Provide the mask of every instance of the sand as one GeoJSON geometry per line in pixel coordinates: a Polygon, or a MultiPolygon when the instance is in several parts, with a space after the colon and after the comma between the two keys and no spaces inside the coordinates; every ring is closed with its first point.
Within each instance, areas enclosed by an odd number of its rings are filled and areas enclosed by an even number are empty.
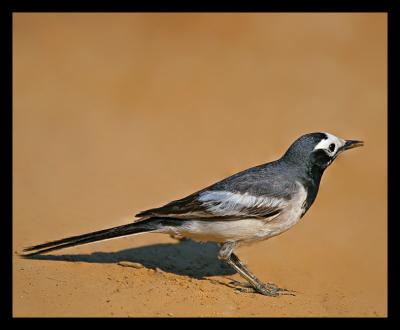
{"type": "Polygon", "coordinates": [[[208,316],[234,317],[357,316],[387,316],[387,91],[386,14],[26,14],[18,13],[13,18],[13,315],[18,317],[33,316],[177,317],[208,316]],[[260,279],[296,291],[296,296],[268,297],[256,294],[236,292],[230,282],[241,278],[216,258],[218,247],[212,243],[201,244],[188,240],[180,241],[162,234],[146,234],[65,249],[29,260],[15,254],[29,245],[128,223],[139,211],[158,206],[181,197],[243,169],[278,158],[296,137],[311,131],[326,131],[344,138],[365,140],[365,147],[341,155],[324,175],[317,200],[302,220],[289,231],[272,239],[238,249],[237,254],[260,279]]]}

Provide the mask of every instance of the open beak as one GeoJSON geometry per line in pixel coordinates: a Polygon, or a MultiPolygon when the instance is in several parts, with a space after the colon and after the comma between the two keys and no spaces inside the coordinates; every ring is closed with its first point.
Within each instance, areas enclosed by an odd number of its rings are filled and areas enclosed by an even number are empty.
{"type": "Polygon", "coordinates": [[[351,140],[346,140],[346,141],[343,147],[342,148],[343,151],[362,146],[364,145],[364,143],[363,141],[351,140]]]}

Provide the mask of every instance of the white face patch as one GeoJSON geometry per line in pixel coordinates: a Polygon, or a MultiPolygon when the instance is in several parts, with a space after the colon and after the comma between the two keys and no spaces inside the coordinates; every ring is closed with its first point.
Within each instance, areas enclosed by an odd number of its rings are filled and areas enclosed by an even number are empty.
{"type": "Polygon", "coordinates": [[[314,148],[314,150],[321,149],[325,150],[332,158],[343,145],[344,147],[344,145],[346,141],[331,134],[324,132],[324,134],[326,134],[328,138],[326,139],[321,140],[314,148]],[[332,144],[334,145],[334,150],[333,148],[332,144]]]}

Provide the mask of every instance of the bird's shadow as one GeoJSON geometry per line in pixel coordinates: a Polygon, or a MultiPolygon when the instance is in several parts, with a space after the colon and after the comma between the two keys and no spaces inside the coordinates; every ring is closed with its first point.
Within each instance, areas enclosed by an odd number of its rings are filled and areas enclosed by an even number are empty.
{"type": "Polygon", "coordinates": [[[185,239],[175,243],[157,244],[141,247],[127,249],[114,252],[96,252],[89,254],[37,255],[26,258],[40,260],[99,263],[117,263],[121,261],[127,261],[140,263],[147,268],[158,268],[166,272],[189,276],[200,279],[207,276],[222,275],[231,275],[236,273],[233,269],[217,258],[219,247],[216,243],[198,243],[189,239],[185,239]]]}

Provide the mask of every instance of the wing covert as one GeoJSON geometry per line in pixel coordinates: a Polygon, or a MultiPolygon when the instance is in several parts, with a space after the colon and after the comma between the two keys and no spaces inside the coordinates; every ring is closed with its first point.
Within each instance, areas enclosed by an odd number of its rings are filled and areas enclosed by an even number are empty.
{"type": "Polygon", "coordinates": [[[287,200],[281,197],[265,196],[254,196],[248,193],[244,193],[213,190],[204,190],[182,199],[171,202],[162,207],[148,210],[137,214],[138,217],[164,217],[182,219],[222,220],[232,220],[250,218],[258,218],[263,219],[274,216],[280,213],[287,204],[287,200]]]}

